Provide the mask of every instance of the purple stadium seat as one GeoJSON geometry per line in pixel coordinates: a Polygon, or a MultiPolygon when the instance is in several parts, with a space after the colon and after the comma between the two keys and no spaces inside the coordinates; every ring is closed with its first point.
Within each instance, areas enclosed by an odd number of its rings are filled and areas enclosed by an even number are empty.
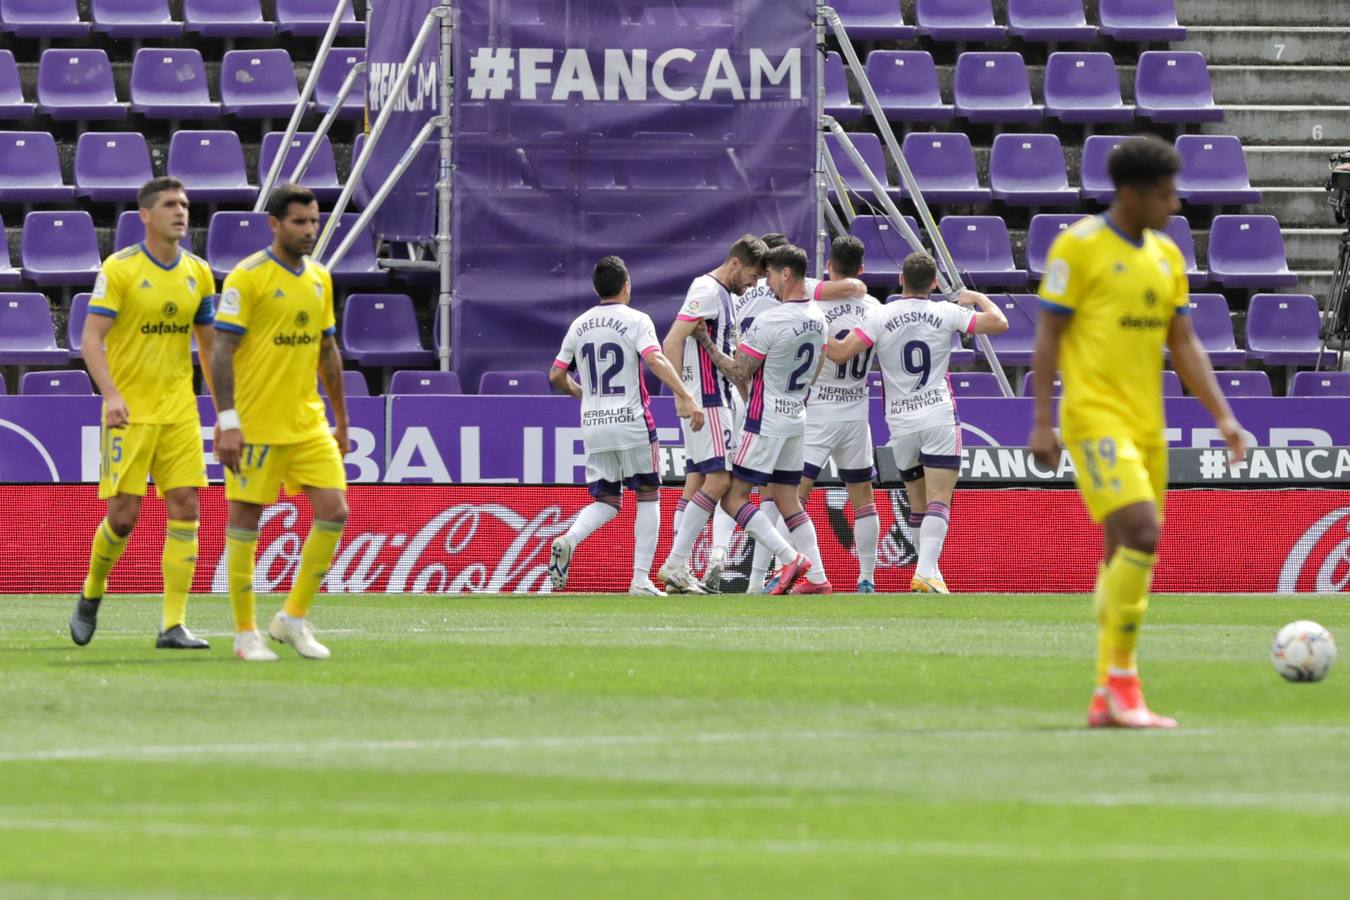
{"type": "Polygon", "coordinates": [[[65,365],[69,359],[69,352],[57,346],[49,302],[45,295],[33,293],[0,294],[0,365],[65,365]]]}
{"type": "Polygon", "coordinates": [[[260,0],[184,0],[184,27],[187,32],[210,38],[248,38],[269,37],[275,34],[275,24],[263,19],[260,0]]]}
{"type": "Polygon", "coordinates": [[[988,203],[992,192],[979,184],[974,153],[967,135],[960,133],[909,132],[902,142],[902,153],[910,167],[926,200],[933,203],[988,203]]]}
{"type": "Polygon", "coordinates": [[[1086,22],[1083,0],[1007,0],[1008,32],[1029,42],[1092,42],[1097,37],[1097,29],[1086,22]]]}
{"type": "Polygon", "coordinates": [[[1100,0],[1099,6],[1100,32],[1121,41],[1142,42],[1173,42],[1186,40],[1186,29],[1178,24],[1174,0],[1100,0]]]}
{"type": "Polygon", "coordinates": [[[1188,298],[1192,327],[1210,359],[1211,365],[1216,368],[1240,368],[1246,364],[1247,353],[1236,346],[1232,316],[1226,299],[1223,295],[1210,293],[1195,293],[1188,298]]]}
{"type": "Polygon", "coordinates": [[[867,56],[866,69],[868,78],[877,94],[879,102],[888,119],[894,121],[924,121],[949,122],[953,116],[953,106],[942,103],[937,72],[931,55],[924,51],[874,51],[867,56]]]}
{"type": "Polygon", "coordinates": [[[80,38],[89,36],[89,24],[80,20],[76,0],[0,0],[0,20],[4,21],[0,29],[21,38],[80,38]]]}
{"type": "Polygon", "coordinates": [[[59,212],[31,212],[25,217],[22,236],[21,263],[24,279],[40,285],[71,286],[89,286],[93,284],[101,264],[97,239],[92,219],[87,211],[67,210],[59,212]]]}
{"type": "MultiPolygon", "coordinates": [[[[877,215],[861,215],[855,217],[850,226],[851,234],[863,242],[865,249],[865,267],[862,279],[870,284],[896,285],[903,260],[913,250],[902,236],[894,230],[886,217],[877,215]]],[[[907,215],[905,221],[918,234],[917,223],[907,215]]]]}
{"type": "Polygon", "coordinates": [[[414,395],[459,395],[463,393],[457,373],[450,371],[404,370],[394,372],[387,393],[391,394],[414,395]]]}
{"type": "Polygon", "coordinates": [[[0,119],[27,119],[33,116],[35,104],[24,101],[21,81],[16,62],[11,50],[0,50],[0,119]]]}
{"type": "Polygon", "coordinates": [[[1007,295],[992,295],[990,299],[1002,309],[1009,323],[1009,331],[989,336],[1000,362],[1004,366],[1021,367],[1031,366],[1035,338],[1036,322],[1039,310],[1039,300],[1035,295],[1027,294],[1007,295]]]}
{"type": "Polygon", "coordinates": [[[80,292],[73,297],[67,320],[67,344],[70,350],[71,359],[82,359],[82,352],[80,346],[84,322],[87,317],[91,294],[87,292],[80,292]]]}
{"type": "MultiPolygon", "coordinates": [[[[361,287],[368,288],[384,286],[388,280],[387,273],[378,265],[374,232],[367,226],[363,238],[358,239],[337,266],[330,269],[334,284],[341,287],[361,287]]],[[[359,217],[358,213],[344,213],[328,246],[329,253],[337,249],[359,217]]],[[[329,221],[329,214],[323,213],[320,220],[321,231],[329,221]]]]}
{"type": "Polygon", "coordinates": [[[859,121],[863,115],[863,106],[853,102],[849,93],[845,65],[839,53],[830,51],[826,56],[825,69],[825,112],[841,123],[859,121]]]}
{"type": "Polygon", "coordinates": [[[996,376],[991,372],[964,372],[959,374],[953,373],[950,379],[950,387],[954,397],[1001,397],[1002,393],[996,376]]]}
{"type": "Polygon", "coordinates": [[[63,184],[58,153],[54,138],[47,132],[0,131],[0,202],[54,202],[71,203],[74,198],[74,188],[63,184]]]}
{"type": "Polygon", "coordinates": [[[1223,121],[1224,111],[1214,103],[1210,78],[1203,54],[1197,51],[1147,51],[1140,55],[1136,76],[1135,97],[1137,113],[1156,122],[1183,123],[1223,121]]]}
{"type": "MultiPolygon", "coordinates": [[[[276,20],[278,33],[299,36],[322,36],[326,31],[338,0],[276,0],[276,20]]],[[[346,38],[365,36],[365,24],[356,20],[354,16],[353,5],[349,3],[338,29],[338,36],[346,38]]]]}
{"type": "Polygon", "coordinates": [[[153,177],[150,152],[144,136],[138,132],[85,132],[78,138],[74,166],[76,194],[97,203],[126,203],[135,201],[139,188],[153,177]]]}
{"type": "Polygon", "coordinates": [[[91,14],[94,32],[105,34],[114,39],[137,39],[176,38],[182,35],[182,24],[171,18],[168,0],[90,0],[91,14]]]}
{"type": "Polygon", "coordinates": [[[916,11],[918,33],[936,41],[951,42],[1000,42],[1005,36],[1004,27],[995,24],[991,0],[917,0],[916,11]]]}
{"type": "Polygon", "coordinates": [[[1028,282],[1027,272],[1016,267],[1013,261],[1009,234],[1003,218],[991,216],[945,216],[939,223],[939,229],[958,268],[967,273],[971,282],[978,288],[993,286],[1020,287],[1028,282]]]}
{"type": "Polygon", "coordinates": [[[209,203],[250,203],[256,198],[258,188],[248,183],[243,152],[237,133],[232,131],[176,131],[170,141],[167,157],[167,174],[184,182],[191,201],[209,203]]]}
{"type": "Polygon", "coordinates": [[[293,64],[287,51],[282,48],[256,51],[234,50],[224,53],[220,78],[220,92],[223,113],[241,118],[276,118],[289,117],[300,99],[293,64]]]}
{"type": "Polygon", "coordinates": [[[1276,219],[1269,215],[1218,215],[1212,221],[1208,249],[1209,279],[1227,287],[1288,287],[1297,284],[1297,277],[1287,266],[1283,237],[1276,219]]]}
{"type": "Polygon", "coordinates": [[[1289,396],[1316,397],[1330,396],[1341,397],[1350,397],[1350,372],[1308,372],[1295,373],[1289,391],[1289,396]]]}
{"type": "MultiPolygon", "coordinates": [[[[329,137],[325,134],[319,144],[318,150],[305,171],[297,180],[313,192],[321,204],[327,204],[337,199],[343,189],[338,180],[334,151],[329,137]]],[[[258,184],[262,184],[275,158],[285,132],[269,132],[264,135],[260,150],[258,168],[258,184]]],[[[296,132],[287,149],[280,172],[280,179],[288,179],[295,165],[300,159],[313,136],[313,132],[296,132]]]]}
{"type": "Polygon", "coordinates": [[[29,396],[40,395],[92,395],[94,391],[89,375],[82,369],[74,370],[56,370],[27,372],[23,376],[20,387],[20,394],[29,396]]]}
{"type": "Polygon", "coordinates": [[[1046,114],[1067,123],[1115,123],[1132,121],[1134,114],[1133,107],[1123,104],[1116,66],[1111,54],[1103,52],[1056,52],[1049,55],[1045,72],[1044,91],[1046,114]]]}
{"type": "MultiPolygon", "coordinates": [[[[365,397],[370,396],[369,388],[366,380],[362,373],[354,370],[344,370],[342,376],[345,397],[365,397]]],[[[328,396],[325,384],[321,376],[317,378],[318,392],[322,398],[328,396]]]]}
{"type": "Polygon", "coordinates": [[[1115,195],[1114,185],[1109,176],[1107,162],[1110,152],[1127,138],[1126,136],[1094,135],[1086,138],[1084,143],[1080,166],[1081,196],[1083,200],[1092,200],[1104,205],[1109,204],[1115,195]]]}
{"type": "Polygon", "coordinates": [[[1318,302],[1313,296],[1304,294],[1256,294],[1250,298],[1246,322],[1246,346],[1249,357],[1268,366],[1316,366],[1322,344],[1320,333],[1321,322],[1318,302]]]}
{"type": "Polygon", "coordinates": [[[1261,193],[1251,187],[1244,153],[1240,140],[1234,136],[1182,135],[1176,139],[1176,148],[1183,160],[1182,168],[1176,179],[1178,196],[1191,203],[1223,205],[1260,203],[1261,193]]]}
{"type": "Polygon", "coordinates": [[[57,50],[48,48],[40,57],[37,81],[38,112],[59,121],[120,120],[126,118],[127,104],[117,101],[110,62],[104,51],[95,49],[57,50]]]}
{"type": "Polygon", "coordinates": [[[1027,234],[1026,248],[1027,268],[1032,279],[1039,279],[1044,275],[1046,258],[1051,245],[1061,232],[1085,217],[1080,213],[1072,214],[1038,214],[1031,218],[1027,234]]]}
{"type": "Polygon", "coordinates": [[[206,258],[218,278],[222,278],[243,259],[270,246],[273,239],[266,212],[219,211],[214,213],[209,220],[206,243],[206,258]]]}
{"type": "Polygon", "coordinates": [[[1040,121],[1043,116],[1043,107],[1032,102],[1027,69],[1022,56],[1017,52],[969,53],[958,56],[955,75],[954,96],[956,113],[974,122],[1003,123],[1040,121]]]}
{"type": "Polygon", "coordinates": [[[120,213],[115,226],[113,253],[144,241],[145,236],[145,228],[139,217],[139,209],[129,209],[120,213]]]}
{"type": "Polygon", "coordinates": [[[1188,221],[1183,216],[1170,216],[1165,232],[1176,243],[1182,254],[1187,266],[1187,274],[1190,287],[1194,289],[1202,286],[1208,282],[1208,273],[1199,269],[1197,265],[1194,238],[1188,221]]]}
{"type": "Polygon", "coordinates": [[[949,355],[949,366],[955,369],[968,367],[975,363],[977,354],[975,350],[967,348],[962,342],[961,335],[953,333],[952,338],[952,348],[949,355]]]}
{"type": "Polygon", "coordinates": [[[1077,205],[1079,191],[1068,186],[1064,153],[1058,137],[1053,134],[1019,134],[1006,133],[995,136],[990,157],[990,185],[994,199],[1010,205],[1035,206],[1058,205],[1077,205]]]}
{"type": "MultiPolygon", "coordinates": [[[[879,136],[870,132],[851,132],[849,136],[854,145],[876,177],[887,187],[889,196],[897,200],[903,195],[901,189],[890,182],[883,150],[879,136]]],[[[826,141],[831,155],[847,188],[871,200],[873,196],[871,189],[834,134],[826,134],[826,141]]]]}
{"type": "MultiPolygon", "coordinates": [[[[1027,371],[1023,378],[1018,396],[1027,397],[1034,397],[1033,378],[1033,372],[1027,371]]],[[[1052,396],[1057,397],[1062,394],[1062,379],[1060,374],[1056,373],[1052,386],[1052,396]]]]}
{"type": "Polygon", "coordinates": [[[196,49],[144,48],[137,51],[133,61],[130,81],[131,111],[151,119],[214,119],[220,116],[220,104],[210,101],[205,69],[201,54],[196,49]]]}
{"type": "Polygon", "coordinates": [[[341,339],[344,356],[363,366],[379,367],[402,366],[428,366],[435,362],[434,353],[421,347],[414,307],[411,298],[402,294],[352,294],[347,298],[342,312],[341,339]]]}
{"type": "MultiPolygon", "coordinates": [[[[6,290],[20,287],[22,283],[22,274],[20,270],[12,265],[8,240],[2,240],[0,248],[0,290],[6,290]]],[[[5,235],[4,223],[0,219],[0,238],[5,235]]]]}
{"type": "Polygon", "coordinates": [[[550,387],[546,374],[540,371],[528,370],[530,371],[487,371],[482,374],[479,387],[479,394],[486,395],[545,395],[550,393],[550,387]]]}
{"type": "MultiPolygon", "coordinates": [[[[326,113],[334,106],[338,94],[352,68],[366,59],[366,49],[358,47],[334,47],[322,68],[315,88],[313,106],[319,113],[326,113]]],[[[366,74],[361,74],[344,101],[339,114],[340,118],[359,118],[363,117],[367,83],[366,74]]]]}
{"type": "Polygon", "coordinates": [[[1179,397],[1184,396],[1183,387],[1179,375],[1174,371],[1165,369],[1162,373],[1162,393],[1164,397],[1179,397]]]}
{"type": "Polygon", "coordinates": [[[1273,393],[1269,377],[1265,371],[1223,371],[1214,373],[1223,394],[1227,397],[1271,397],[1273,393]]]}
{"type": "Polygon", "coordinates": [[[895,0],[835,0],[831,5],[836,9],[852,41],[908,41],[915,36],[915,28],[903,22],[900,6],[895,0]]]}

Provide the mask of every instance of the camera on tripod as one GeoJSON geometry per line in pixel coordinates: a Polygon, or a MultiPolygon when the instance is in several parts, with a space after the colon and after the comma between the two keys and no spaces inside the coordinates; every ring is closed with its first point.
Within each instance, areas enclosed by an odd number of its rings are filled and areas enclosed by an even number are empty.
{"type": "MultiPolygon", "coordinates": [[[[1350,229],[1341,235],[1337,264],[1334,273],[1331,293],[1327,299],[1325,315],[1323,316],[1321,334],[1323,341],[1317,364],[1319,370],[1330,343],[1338,344],[1336,368],[1340,369],[1350,338],[1350,229]]],[[[1330,154],[1328,166],[1331,171],[1324,188],[1329,192],[1328,202],[1331,206],[1338,224],[1345,225],[1350,221],[1350,150],[1330,154]]]]}
{"type": "Polygon", "coordinates": [[[1328,164],[1331,171],[1324,188],[1330,193],[1328,201],[1332,208],[1338,225],[1350,222],[1350,151],[1343,151],[1330,155],[1328,164]]]}

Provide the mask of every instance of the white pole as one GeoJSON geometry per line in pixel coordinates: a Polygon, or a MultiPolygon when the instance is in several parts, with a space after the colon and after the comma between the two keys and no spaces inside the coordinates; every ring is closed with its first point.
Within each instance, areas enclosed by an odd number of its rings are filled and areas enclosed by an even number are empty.
{"type": "Polygon", "coordinates": [[[450,318],[452,302],[452,242],[451,233],[453,176],[452,157],[452,121],[453,91],[452,70],[454,17],[451,0],[442,0],[442,7],[445,11],[441,21],[440,76],[441,121],[437,188],[438,208],[436,241],[440,280],[437,305],[439,325],[439,367],[443,372],[450,369],[450,318]]]}
{"type": "Polygon", "coordinates": [[[331,107],[321,121],[288,179],[296,183],[302,178],[317,152],[323,137],[327,135],[357,80],[366,68],[365,62],[357,62],[346,77],[331,107]]]}

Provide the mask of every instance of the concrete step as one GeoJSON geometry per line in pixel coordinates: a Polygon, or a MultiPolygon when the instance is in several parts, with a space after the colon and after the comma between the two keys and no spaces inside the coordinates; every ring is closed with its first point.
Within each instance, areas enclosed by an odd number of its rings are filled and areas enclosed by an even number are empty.
{"type": "Polygon", "coordinates": [[[1252,184],[1261,187],[1322,187],[1328,175],[1328,157],[1332,151],[1328,148],[1313,146],[1252,146],[1245,149],[1249,174],[1252,184]]]}
{"type": "Polygon", "coordinates": [[[1327,204],[1327,193],[1319,187],[1272,187],[1262,189],[1262,202],[1245,212],[1274,215],[1285,227],[1331,228],[1336,226],[1333,212],[1327,204]]]}
{"type": "MultiPolygon", "coordinates": [[[[1210,64],[1264,64],[1343,65],[1350,56],[1350,27],[1294,26],[1280,24],[1251,26],[1188,26],[1188,37],[1182,48],[1202,51],[1210,64]]],[[[1281,9],[1292,4],[1280,4],[1281,9]]]]}
{"type": "Polygon", "coordinates": [[[1211,65],[1209,69],[1216,102],[1223,105],[1295,105],[1338,104],[1346,102],[1346,85],[1350,83],[1350,66],[1261,65],[1211,65]]]}
{"type": "Polygon", "coordinates": [[[1336,265],[1341,235],[1345,232],[1338,228],[1283,228],[1287,261],[1293,270],[1332,268],[1336,265]]]}
{"type": "Polygon", "coordinates": [[[1334,2],[1275,3],[1269,0],[1177,0],[1178,20],[1189,27],[1198,26],[1228,25],[1249,26],[1256,25],[1279,26],[1350,25],[1350,6],[1334,2]]]}
{"type": "Polygon", "coordinates": [[[1328,150],[1350,146],[1350,106],[1328,106],[1306,105],[1271,106],[1235,105],[1225,105],[1225,117],[1224,121],[1202,124],[1198,129],[1204,133],[1237,135],[1247,145],[1309,145],[1326,146],[1328,150]]]}

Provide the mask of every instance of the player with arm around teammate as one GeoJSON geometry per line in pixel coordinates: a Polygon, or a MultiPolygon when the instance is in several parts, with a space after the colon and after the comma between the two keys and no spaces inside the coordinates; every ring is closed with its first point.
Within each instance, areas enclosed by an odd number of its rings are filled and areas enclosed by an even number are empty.
{"type": "Polygon", "coordinates": [[[704,414],[659,347],[651,317],[631,307],[631,281],[623,259],[609,255],[598,262],[593,273],[593,285],[600,302],[573,320],[548,376],[557,388],[581,401],[583,438],[587,452],[586,479],[594,501],[579,512],[567,532],[552,541],[549,571],[554,590],[561,591],[566,587],[572,555],[580,543],[619,514],[622,488],[627,486],[637,497],[633,570],[629,593],[664,596],[648,577],[660,531],[660,468],[659,445],[641,367],[643,361],[674,394],[677,413],[696,434],[704,425],[704,414]],[[581,384],[572,380],[567,373],[575,362],[581,384]]]}
{"type": "Polygon", "coordinates": [[[945,594],[950,592],[939,572],[939,560],[949,525],[951,499],[961,464],[960,423],[950,388],[948,369],[953,333],[994,334],[1005,332],[1009,325],[1001,309],[982,293],[962,290],[957,303],[935,302],[929,298],[936,285],[936,263],[926,252],[911,253],[903,263],[900,298],[876,309],[845,339],[831,339],[825,351],[830,361],[839,365],[870,349],[881,365],[885,388],[885,411],[890,433],[889,444],[914,511],[925,510],[921,520],[911,517],[910,527],[918,533],[918,563],[910,587],[916,592],[945,594]]]}

